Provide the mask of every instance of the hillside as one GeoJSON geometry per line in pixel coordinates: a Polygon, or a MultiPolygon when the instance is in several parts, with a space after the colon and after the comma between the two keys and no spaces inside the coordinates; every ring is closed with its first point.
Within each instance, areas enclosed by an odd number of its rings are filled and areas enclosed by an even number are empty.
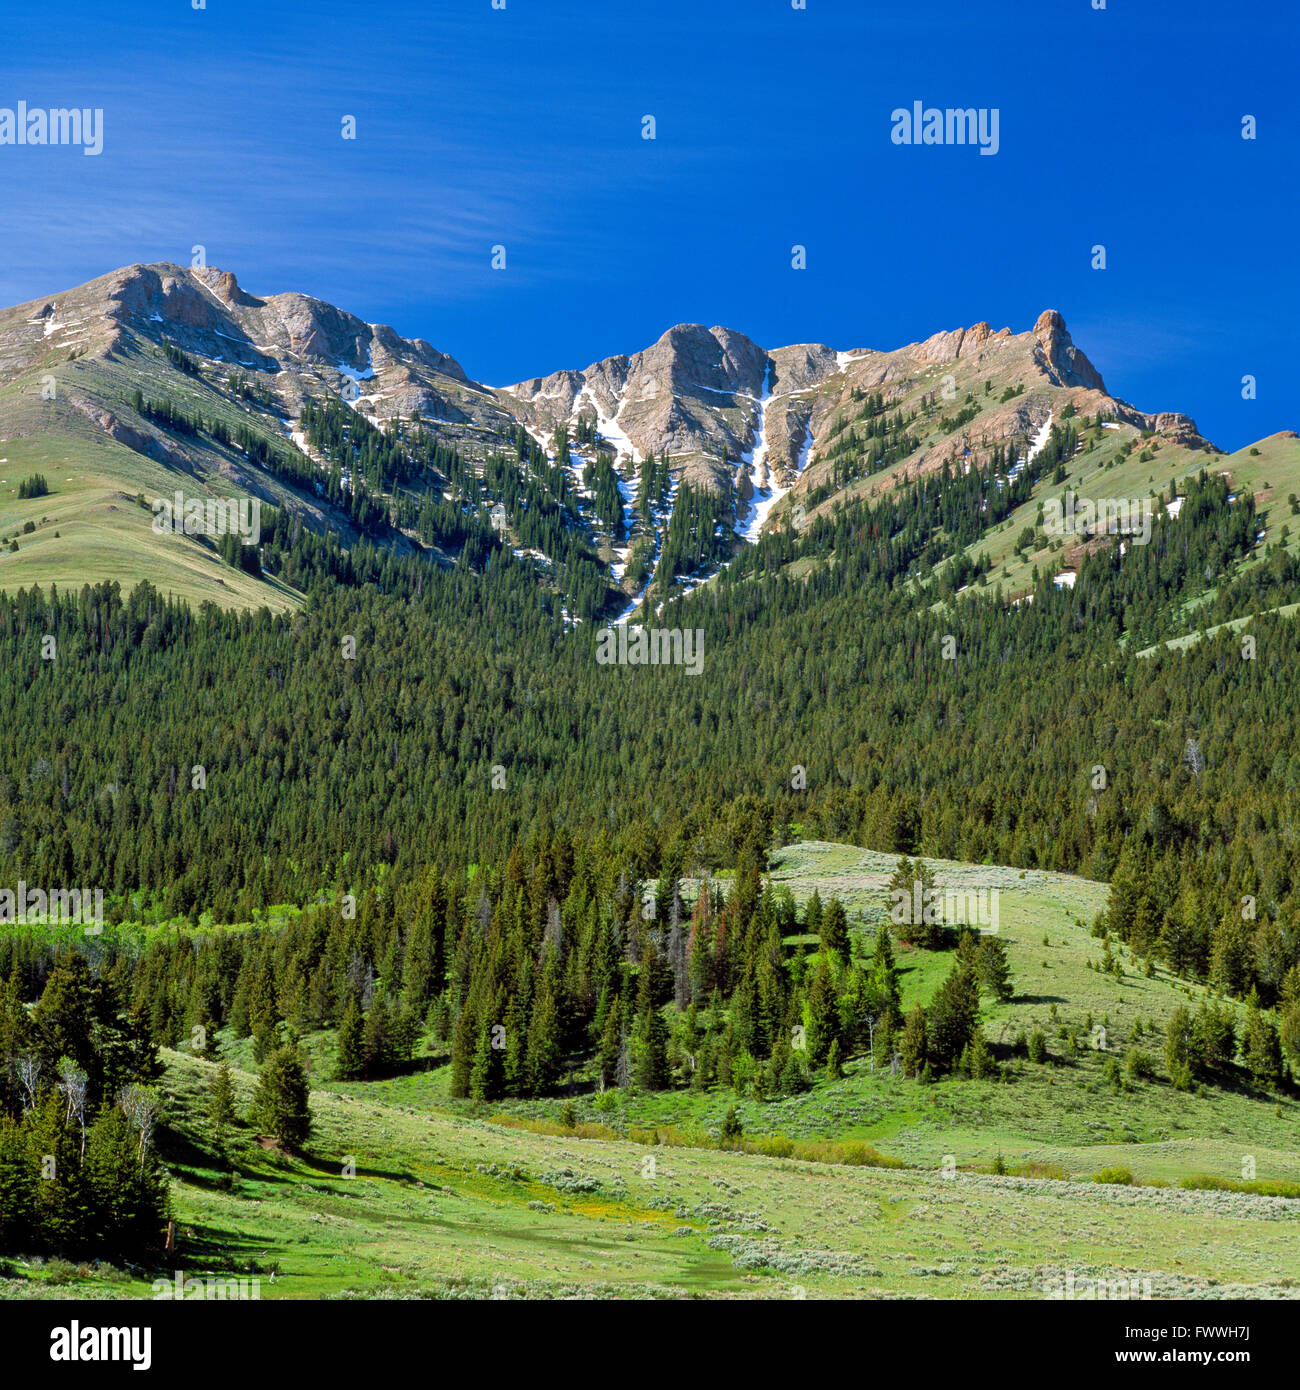
{"type": "MultiPolygon", "coordinates": [[[[277,1274],[275,1294],[523,1291],[771,1293],[775,1276],[808,1292],[1039,1297],[1064,1270],[1147,1279],[1172,1295],[1289,1291],[1300,1036],[1300,887],[1294,870],[1300,763],[1288,750],[1300,700],[1300,571],[1290,519],[1300,508],[1300,441],[1285,433],[1225,457],[1181,414],[1146,415],[1115,397],[1051,311],[1026,334],[958,329],[896,351],[760,347],[733,331],[681,324],[644,352],[507,388],[476,383],[444,352],[300,295],[255,298],[224,273],[137,266],[0,317],[0,662],[15,678],[0,684],[0,884],[84,885],[103,894],[103,931],[67,940],[57,922],[0,918],[0,1167],[0,1230],[15,1251],[85,1256],[89,1232],[107,1222],[128,1277],[157,1255],[169,1179],[188,1260],[277,1274]],[[30,1155],[73,1144],[70,1058],[97,1094],[87,1205],[34,1187],[30,1155]],[[884,919],[887,888],[938,886],[1002,894],[998,934],[884,919]],[[609,659],[606,624],[640,613],[690,641],[699,661],[609,659]],[[257,500],[261,532],[156,527],[159,505],[257,500]],[[239,1114],[230,1163],[209,1131],[206,1092],[218,1057],[234,1066],[239,1114]],[[124,1091],[137,1116],[161,1096],[160,1130],[134,1157],[124,1091]],[[144,1209],[122,1213],[103,1174],[130,1163],[144,1209]],[[1097,520],[1096,499],[1122,502],[1121,526],[1097,520]],[[312,1134],[300,1087],[310,1066],[312,1134]]],[[[137,1280],[97,1271],[91,1289],[140,1292],[137,1280]]],[[[56,1261],[35,1278],[64,1293],[68,1270],[56,1261]]]]}
{"type": "MultiPolygon", "coordinates": [[[[1238,1180],[1249,1154],[1260,1182],[1300,1180],[1292,1139],[1300,1105],[1244,1086],[1176,1092],[1162,1071],[1117,1090],[1103,1078],[1104,1059],[1137,1043],[1159,1055],[1165,1023],[1188,989],[1161,969],[1147,978],[1121,947],[1119,979],[1092,970],[1103,944],[1079,923],[1105,901],[1102,886],[1064,875],[935,862],[939,886],[978,882],[1000,887],[1004,936],[1017,986],[1012,1000],[985,1008],[981,1024],[1005,1060],[999,1080],[918,1082],[853,1061],[841,1081],[820,1080],[803,1096],[763,1104],[723,1089],[650,1095],[634,1089],[595,1096],[581,1079],[550,1102],[463,1105],[447,1101],[445,1064],[383,1082],[332,1082],[335,1034],[311,1035],[314,1134],[302,1157],[284,1156],[237,1130],[230,1181],[204,1116],[214,1065],[177,1051],[166,1054],[167,1130],[159,1141],[172,1172],[185,1274],[259,1277],[261,1297],[783,1297],[1043,1299],[1061,1295],[1065,1279],[1148,1280],[1152,1298],[1294,1297],[1300,1273],[1294,1231],[1300,1200],[1179,1185],[1185,1179],[1238,1180]],[[718,1149],[718,1126],[734,1104],[748,1141],[863,1142],[900,1167],[883,1168],[718,1149]],[[1051,1038],[1048,1062],[1017,1061],[1006,1048],[1012,1033],[1038,1024],[1051,1038]],[[1132,1172],[1138,1186],[1090,1180],[1120,1166],[1132,1172]],[[1106,1019],[1106,1049],[1092,1045],[1090,1028],[1106,1019]],[[1009,1174],[989,1172],[1000,1154],[1009,1174]]],[[[771,876],[804,904],[812,892],[840,896],[868,923],[880,916],[891,857],[815,841],[780,851],[771,876]]],[[[15,1268],[0,1293],[127,1297],[149,1293],[147,1271],[121,1280],[82,1276],[15,1268]]],[[[904,1002],[932,999],[950,952],[900,952],[904,1002]]],[[[249,1045],[226,1041],[242,1109],[252,1096],[249,1045]]]]}

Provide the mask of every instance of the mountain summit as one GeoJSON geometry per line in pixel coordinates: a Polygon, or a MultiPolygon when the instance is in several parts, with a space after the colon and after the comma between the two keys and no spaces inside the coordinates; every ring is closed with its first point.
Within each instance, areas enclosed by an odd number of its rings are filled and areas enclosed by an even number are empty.
{"type": "MultiPolygon", "coordinates": [[[[0,585],[75,583],[145,570],[186,594],[231,603],[294,603],[295,593],[224,572],[186,536],[160,541],[124,503],[172,494],[179,481],[193,490],[250,496],[347,547],[363,537],[402,553],[425,548],[440,562],[454,563],[466,545],[466,518],[499,483],[500,458],[524,467],[523,482],[543,468],[561,470],[546,483],[550,522],[541,498],[529,517],[496,528],[553,575],[566,564],[546,547],[581,545],[614,593],[613,607],[640,602],[671,552],[669,583],[708,577],[732,551],[797,515],[802,518],[947,470],[1015,469],[1065,420],[1088,419],[1099,465],[1149,439],[1143,453],[1164,450],[1161,473],[1198,466],[1213,450],[1183,413],[1147,414],[1111,394],[1055,309],[1045,310],[1026,333],[979,323],[888,350],[805,343],[766,348],[731,327],[677,324],[646,348],[498,388],[474,380],[448,352],[300,292],[253,295],[228,270],[160,263],[125,267],[74,288],[0,311],[0,446],[6,454],[0,501],[5,517],[24,469],[59,476],[60,527],[0,554],[0,585]],[[690,498],[690,524],[677,514],[680,500],[690,498]]],[[[507,511],[520,483],[499,498],[507,511]]]]}

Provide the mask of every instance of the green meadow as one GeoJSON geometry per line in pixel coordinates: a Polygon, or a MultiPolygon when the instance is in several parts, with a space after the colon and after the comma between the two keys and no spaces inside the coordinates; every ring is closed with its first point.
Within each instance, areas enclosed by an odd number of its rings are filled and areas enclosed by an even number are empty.
{"type": "MultiPolygon", "coordinates": [[[[1098,970],[1105,946],[1090,930],[1106,887],[1069,875],[933,861],[938,887],[995,887],[1016,993],[1006,1005],[984,1001],[981,1023],[1003,1059],[1000,1078],[920,1083],[854,1058],[841,1078],[770,1104],[724,1090],[596,1093],[580,1067],[552,1099],[481,1104],[448,1099],[445,1044],[427,1040],[410,1074],[381,1082],[332,1082],[333,1034],[304,1038],[313,1076],[313,1134],[301,1154],[286,1154],[241,1125],[219,1146],[204,1115],[215,1063],[180,1052],[165,1053],[166,1126],[159,1143],[171,1171],[179,1244],[174,1267],[190,1277],[256,1277],[263,1298],[411,1297],[1049,1298],[1066,1278],[1140,1279],[1153,1298],[1295,1297],[1300,1285],[1300,1200],[1272,1192],[1300,1191],[1300,1102],[1246,1087],[1175,1091],[1164,1072],[1163,1029],[1171,1011],[1200,992],[1158,970],[1148,976],[1120,949],[1113,972],[1098,970]],[[1106,1063],[1138,1048],[1153,1059],[1150,1079],[1107,1080],[1106,1063]],[[1001,1050],[1034,1027],[1048,1038],[1043,1064],[1001,1050]],[[747,1152],[721,1145],[721,1121],[733,1106],[741,1122],[747,1152]]],[[[861,937],[883,916],[892,857],[837,844],[807,841],[776,852],[772,877],[801,900],[840,895],[861,937]]],[[[8,1261],[0,1287],[3,1296],[147,1297],[171,1271],[8,1261]]],[[[931,996],[953,957],[897,946],[904,1005],[931,996]]],[[[244,1110],[255,1082],[251,1040],[221,1040],[244,1110]]]]}

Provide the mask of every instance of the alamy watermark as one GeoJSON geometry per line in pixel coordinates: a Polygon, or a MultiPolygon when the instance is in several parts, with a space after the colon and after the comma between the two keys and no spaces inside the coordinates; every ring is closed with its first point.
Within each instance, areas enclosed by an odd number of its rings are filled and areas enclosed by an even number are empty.
{"type": "Polygon", "coordinates": [[[209,1275],[202,1278],[187,1277],[177,1270],[170,1280],[163,1278],[155,1280],[152,1285],[154,1300],[237,1301],[261,1300],[260,1278],[223,1278],[209,1275]]]}
{"type": "Polygon", "coordinates": [[[103,889],[49,889],[30,888],[20,879],[16,890],[0,889],[0,925],[42,924],[79,926],[92,934],[98,934],[103,929],[103,889]]]}
{"type": "Polygon", "coordinates": [[[225,499],[208,497],[188,498],[178,489],[173,499],[157,498],[151,504],[154,515],[152,530],[159,534],[171,533],[191,535],[222,536],[228,534],[238,535],[246,544],[255,545],[260,542],[260,498],[225,499]]]}
{"type": "Polygon", "coordinates": [[[101,108],[29,108],[25,101],[18,101],[16,108],[0,107],[0,145],[35,146],[60,145],[82,145],[84,155],[96,156],[102,153],[104,138],[103,112],[101,108]]]}
{"type": "Polygon", "coordinates": [[[996,155],[1000,146],[1000,108],[926,108],[920,100],[915,100],[911,108],[897,108],[891,114],[891,140],[896,145],[979,145],[981,155],[996,155]]]}
{"type": "Polygon", "coordinates": [[[925,888],[920,879],[913,879],[911,889],[898,888],[891,891],[890,920],[896,926],[970,926],[992,935],[999,930],[999,890],[982,888],[964,890],[925,888]]]}
{"type": "Polygon", "coordinates": [[[1051,498],[1044,502],[1043,529],[1048,536],[1104,534],[1119,534],[1130,538],[1134,545],[1146,545],[1151,540],[1153,505],[1150,499],[1130,498],[1081,498],[1068,489],[1061,498],[1051,498]]]}
{"type": "Polygon", "coordinates": [[[597,636],[596,662],[601,665],[674,665],[683,667],[687,675],[697,676],[702,673],[704,654],[704,629],[648,629],[640,625],[617,624],[600,630],[597,636]]]}
{"type": "Polygon", "coordinates": [[[84,1326],[77,1320],[72,1320],[69,1325],[54,1327],[50,1333],[50,1360],[58,1362],[130,1362],[134,1370],[148,1370],[151,1366],[151,1328],[132,1326],[104,1327],[90,1325],[84,1326]]]}
{"type": "Polygon", "coordinates": [[[1109,1279],[1077,1276],[1074,1271],[1067,1271],[1063,1279],[1050,1280],[1042,1286],[1046,1297],[1050,1300],[1066,1301],[1085,1300],[1150,1300],[1152,1296],[1152,1280],[1148,1278],[1124,1277],[1109,1279]]]}

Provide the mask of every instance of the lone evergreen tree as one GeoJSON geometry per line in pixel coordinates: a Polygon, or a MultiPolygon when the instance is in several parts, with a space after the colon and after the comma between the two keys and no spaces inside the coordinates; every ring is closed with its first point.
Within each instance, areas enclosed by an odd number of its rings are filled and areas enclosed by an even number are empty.
{"type": "Polygon", "coordinates": [[[976,958],[976,966],[981,988],[1002,1002],[1007,1002],[1014,996],[1014,985],[1008,964],[1005,946],[1000,937],[992,934],[982,936],[976,958]]]}
{"type": "Polygon", "coordinates": [[[271,1051],[261,1069],[255,1092],[250,1117],[261,1132],[278,1139],[284,1147],[291,1150],[300,1148],[310,1134],[311,1122],[309,1103],[310,1088],[303,1059],[296,1047],[283,1046],[271,1051]]]}
{"type": "Polygon", "coordinates": [[[236,1099],[232,1076],[228,1062],[223,1059],[217,1068],[209,1088],[208,1117],[219,1145],[223,1143],[226,1131],[236,1120],[236,1099]]]}

